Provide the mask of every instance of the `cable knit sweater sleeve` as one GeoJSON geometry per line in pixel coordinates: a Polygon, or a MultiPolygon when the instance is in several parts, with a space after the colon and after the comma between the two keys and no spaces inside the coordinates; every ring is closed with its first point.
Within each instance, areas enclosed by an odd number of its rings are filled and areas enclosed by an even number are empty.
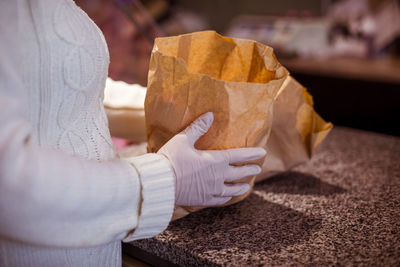
{"type": "Polygon", "coordinates": [[[71,247],[93,246],[117,240],[130,240],[153,236],[165,229],[172,215],[174,200],[174,176],[167,159],[155,154],[150,154],[125,160],[119,159],[102,162],[88,160],[68,155],[60,151],[40,147],[32,136],[32,128],[24,114],[24,107],[27,102],[18,70],[18,41],[13,38],[15,29],[8,23],[15,11],[9,4],[14,1],[5,1],[0,4],[0,152],[0,236],[33,244],[48,246],[71,247]]]}

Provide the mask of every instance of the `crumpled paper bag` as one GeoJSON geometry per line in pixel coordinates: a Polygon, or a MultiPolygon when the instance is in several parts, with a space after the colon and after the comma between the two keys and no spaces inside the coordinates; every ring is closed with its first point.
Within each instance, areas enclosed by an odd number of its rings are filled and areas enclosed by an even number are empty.
{"type": "MultiPolygon", "coordinates": [[[[283,171],[310,158],[315,149],[333,126],[329,123],[325,123],[313,110],[311,97],[302,86],[291,77],[288,72],[275,58],[272,48],[254,41],[224,37],[213,31],[206,31],[171,37],[157,38],[151,56],[148,80],[148,89],[145,102],[145,109],[148,152],[157,152],[168,140],[181,131],[202,114],[209,111],[214,112],[214,122],[209,131],[196,142],[195,147],[199,149],[223,149],[243,147],[264,147],[268,151],[266,159],[255,162],[263,167],[263,172],[256,180],[260,180],[277,171],[283,171]]],[[[204,207],[175,207],[174,219],[179,218],[204,207]]],[[[235,203],[245,198],[250,192],[234,198],[224,205],[235,203]]],[[[243,178],[240,182],[247,182],[253,187],[256,176],[243,178]]]]}
{"type": "Polygon", "coordinates": [[[309,160],[318,146],[326,137],[332,128],[332,124],[324,121],[313,109],[313,101],[312,97],[301,84],[296,81],[293,77],[288,76],[274,102],[273,109],[273,119],[271,132],[266,146],[267,156],[262,166],[262,172],[256,178],[256,182],[267,178],[279,172],[285,171],[299,164],[309,160]]]}

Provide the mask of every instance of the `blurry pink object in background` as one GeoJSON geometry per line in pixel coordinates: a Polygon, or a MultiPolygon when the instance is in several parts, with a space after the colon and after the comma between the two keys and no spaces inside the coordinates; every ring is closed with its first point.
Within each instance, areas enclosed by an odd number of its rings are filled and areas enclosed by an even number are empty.
{"type": "Polygon", "coordinates": [[[112,137],[112,140],[116,149],[119,150],[128,146],[131,142],[129,140],[115,137],[112,137]]]}

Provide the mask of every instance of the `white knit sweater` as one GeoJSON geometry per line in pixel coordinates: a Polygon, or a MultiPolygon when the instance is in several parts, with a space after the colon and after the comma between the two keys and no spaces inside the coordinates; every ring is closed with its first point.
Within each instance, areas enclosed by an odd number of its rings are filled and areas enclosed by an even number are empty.
{"type": "Polygon", "coordinates": [[[131,159],[118,159],[111,143],[102,101],[109,60],[108,52],[102,33],[81,9],[71,0],[0,0],[0,266],[121,266],[120,242],[153,236],[165,229],[172,215],[174,200],[174,176],[167,159],[153,153],[131,159]]]}

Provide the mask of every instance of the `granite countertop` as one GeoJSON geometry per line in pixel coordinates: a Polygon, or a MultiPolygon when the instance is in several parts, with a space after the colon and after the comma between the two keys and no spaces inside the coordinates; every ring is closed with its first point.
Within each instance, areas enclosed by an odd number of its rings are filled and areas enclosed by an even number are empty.
{"type": "Polygon", "coordinates": [[[256,265],[328,265],[361,265],[400,266],[400,138],[346,128],[336,126],[311,161],[288,172],[277,175],[256,185],[252,194],[242,202],[224,208],[211,208],[203,210],[171,223],[167,230],[154,238],[132,242],[124,248],[138,249],[165,261],[179,265],[235,266],[256,265]]]}

